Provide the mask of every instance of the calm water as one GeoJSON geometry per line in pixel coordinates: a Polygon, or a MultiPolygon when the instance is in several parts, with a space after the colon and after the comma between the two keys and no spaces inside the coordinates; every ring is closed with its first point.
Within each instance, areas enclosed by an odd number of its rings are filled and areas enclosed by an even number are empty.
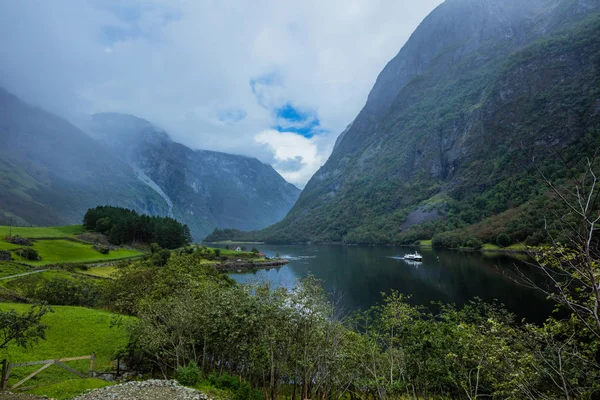
{"type": "Polygon", "coordinates": [[[503,303],[513,313],[532,322],[541,322],[552,312],[552,305],[535,291],[515,284],[509,277],[519,261],[511,257],[478,253],[441,250],[422,250],[423,263],[410,262],[400,259],[404,254],[415,251],[410,248],[366,247],[326,245],[284,246],[274,246],[260,245],[259,250],[272,257],[278,252],[280,256],[289,260],[289,264],[278,269],[264,270],[248,273],[234,274],[230,276],[240,283],[265,279],[277,285],[291,287],[296,280],[311,274],[321,280],[328,292],[334,292],[342,295],[342,304],[346,310],[365,309],[381,301],[381,293],[395,289],[402,293],[412,294],[412,304],[428,305],[433,301],[449,302],[462,304],[476,297],[489,301],[496,299],[503,303]]]}

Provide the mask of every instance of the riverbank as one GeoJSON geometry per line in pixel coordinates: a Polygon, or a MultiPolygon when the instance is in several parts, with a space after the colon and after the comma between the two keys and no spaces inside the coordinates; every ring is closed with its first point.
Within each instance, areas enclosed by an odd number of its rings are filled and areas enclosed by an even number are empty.
{"type": "Polygon", "coordinates": [[[218,271],[222,272],[233,273],[238,273],[252,271],[262,269],[266,269],[277,268],[285,265],[289,263],[289,261],[284,259],[269,259],[271,260],[257,261],[250,260],[234,261],[228,261],[215,265],[218,271]]]}

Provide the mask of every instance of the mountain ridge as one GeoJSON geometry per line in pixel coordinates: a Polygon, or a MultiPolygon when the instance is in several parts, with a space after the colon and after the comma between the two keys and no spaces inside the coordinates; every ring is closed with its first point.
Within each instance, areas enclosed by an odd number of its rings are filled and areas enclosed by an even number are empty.
{"type": "Polygon", "coordinates": [[[171,140],[167,133],[145,120],[120,114],[119,129],[124,135],[113,145],[100,137],[93,138],[65,119],[24,102],[0,87],[0,224],[31,225],[63,225],[79,223],[87,209],[101,205],[111,205],[133,209],[140,213],[164,216],[172,216],[189,225],[194,236],[199,239],[218,226],[234,226],[246,229],[257,229],[272,224],[285,215],[299,194],[299,189],[288,183],[271,167],[251,158],[201,150],[194,151],[171,140]],[[185,177],[186,160],[192,160],[191,165],[205,165],[205,172],[197,176],[196,188],[179,184],[185,177]],[[238,193],[231,193],[231,184],[226,183],[214,189],[203,187],[203,179],[214,174],[214,170],[219,170],[223,179],[235,182],[238,193]],[[145,164],[137,165],[132,160],[132,156],[144,155],[145,164]],[[197,194],[201,189],[217,200],[212,201],[197,194]],[[257,194],[247,192],[253,183],[257,184],[257,194]],[[238,208],[242,211],[232,214],[229,210],[238,208]]]}
{"type": "Polygon", "coordinates": [[[93,114],[89,128],[90,134],[105,144],[115,154],[156,185],[168,198],[167,203],[172,202],[171,211],[176,218],[187,221],[194,237],[203,237],[217,226],[230,226],[241,229],[252,227],[265,227],[279,221],[293,205],[301,190],[286,181],[269,165],[263,163],[255,158],[199,149],[194,150],[171,139],[168,133],[148,121],[128,114],[112,113],[93,114]],[[200,215],[202,219],[192,217],[200,215]]]}
{"type": "MultiPolygon", "coordinates": [[[[508,210],[539,200],[542,192],[520,147],[521,142],[531,150],[547,155],[556,148],[577,155],[584,149],[577,141],[584,141],[593,148],[600,113],[587,112],[599,101],[593,84],[599,82],[597,67],[600,30],[598,2],[541,0],[522,5],[515,0],[452,0],[444,3],[428,16],[398,54],[382,71],[363,109],[338,142],[329,160],[311,179],[295,205],[283,221],[262,231],[241,235],[246,238],[276,242],[334,242],[384,244],[411,243],[444,232],[462,229],[508,210]],[[437,50],[425,49],[419,39],[428,37],[439,38],[437,50]]],[[[538,226],[508,226],[515,221],[504,221],[515,240],[532,239],[538,226]]],[[[551,156],[547,156],[546,167],[553,168],[551,156]]],[[[483,233],[478,239],[489,240],[483,233]]]]}

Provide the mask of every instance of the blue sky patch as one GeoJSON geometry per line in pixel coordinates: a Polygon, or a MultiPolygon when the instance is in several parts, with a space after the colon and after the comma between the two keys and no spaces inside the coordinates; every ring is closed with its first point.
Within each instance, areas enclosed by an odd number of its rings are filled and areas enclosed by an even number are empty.
{"type": "Polygon", "coordinates": [[[317,116],[310,112],[304,112],[292,106],[292,105],[288,103],[276,110],[277,125],[275,127],[278,131],[285,132],[293,132],[308,138],[313,137],[320,129],[320,122],[317,116]]]}

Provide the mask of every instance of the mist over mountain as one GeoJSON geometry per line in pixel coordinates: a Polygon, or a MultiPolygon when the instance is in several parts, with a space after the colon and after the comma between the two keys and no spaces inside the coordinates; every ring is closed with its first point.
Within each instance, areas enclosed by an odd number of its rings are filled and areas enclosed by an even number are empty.
{"type": "Polygon", "coordinates": [[[20,101],[17,97],[0,88],[0,224],[35,225],[54,225],[80,223],[87,208],[104,204],[118,205],[153,215],[166,215],[168,211],[167,203],[153,190],[137,178],[133,168],[110,154],[105,148],[66,120],[20,101]]]}
{"type": "Polygon", "coordinates": [[[269,165],[263,163],[254,158],[204,150],[194,150],[171,140],[166,132],[147,121],[131,115],[112,113],[93,114],[89,124],[90,134],[106,145],[110,152],[132,166],[139,178],[155,190],[168,203],[170,216],[187,223],[195,237],[202,238],[216,227],[230,227],[247,230],[263,228],[281,220],[291,208],[299,195],[300,190],[286,181],[269,165]]]}
{"type": "Polygon", "coordinates": [[[83,215],[88,208],[100,205],[112,205],[130,208],[142,213],[174,217],[189,225],[193,235],[199,240],[216,227],[236,227],[240,229],[259,229],[274,223],[283,217],[295,202],[300,190],[288,183],[271,167],[252,158],[208,151],[194,151],[169,139],[168,135],[148,122],[131,116],[118,114],[98,114],[93,116],[89,124],[97,141],[64,119],[23,102],[5,90],[0,88],[0,224],[35,225],[55,225],[80,223],[83,215]]]}
{"type": "Polygon", "coordinates": [[[528,158],[532,151],[546,172],[559,179],[566,177],[568,171],[557,160],[557,152],[569,163],[576,163],[599,145],[600,103],[600,35],[599,2],[587,0],[447,0],[424,20],[395,58],[390,61],[379,76],[362,111],[338,139],[331,157],[309,182],[294,207],[283,221],[263,231],[251,233],[244,237],[278,242],[410,243],[448,231],[485,241],[493,240],[498,231],[512,234],[514,240],[535,240],[539,222],[523,219],[524,210],[539,213],[545,193],[528,158]]]}

